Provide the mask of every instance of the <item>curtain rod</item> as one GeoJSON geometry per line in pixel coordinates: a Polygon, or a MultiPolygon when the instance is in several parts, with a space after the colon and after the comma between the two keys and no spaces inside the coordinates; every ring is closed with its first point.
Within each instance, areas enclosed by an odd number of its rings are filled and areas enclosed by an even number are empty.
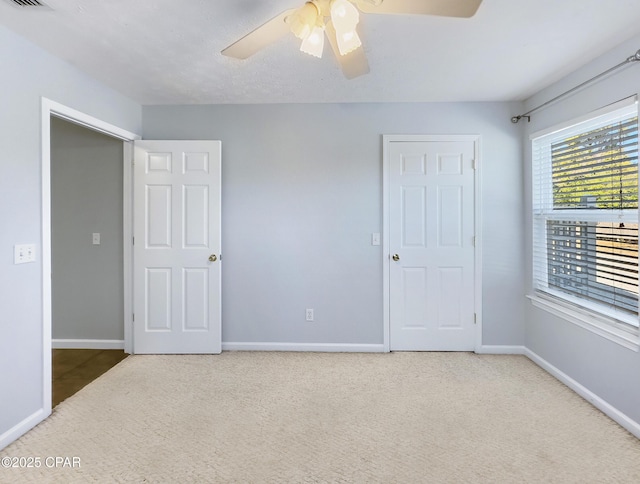
{"type": "Polygon", "coordinates": [[[550,100],[520,115],[514,116],[511,118],[511,122],[515,124],[519,122],[521,118],[526,118],[530,123],[530,115],[535,112],[560,99],[576,91],[598,79],[630,63],[636,62],[640,61],[640,50],[639,50],[622,62],[599,74],[587,80],[575,87],[562,93],[550,100]]]}

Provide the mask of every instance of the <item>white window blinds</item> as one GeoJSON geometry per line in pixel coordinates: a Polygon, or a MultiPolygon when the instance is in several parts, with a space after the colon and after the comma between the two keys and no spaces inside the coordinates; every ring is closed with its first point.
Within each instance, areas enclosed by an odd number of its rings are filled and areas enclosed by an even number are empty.
{"type": "Polygon", "coordinates": [[[637,326],[638,302],[638,124],[636,103],[632,102],[622,107],[618,106],[584,121],[533,138],[533,273],[535,289],[561,298],[577,305],[637,326]]]}

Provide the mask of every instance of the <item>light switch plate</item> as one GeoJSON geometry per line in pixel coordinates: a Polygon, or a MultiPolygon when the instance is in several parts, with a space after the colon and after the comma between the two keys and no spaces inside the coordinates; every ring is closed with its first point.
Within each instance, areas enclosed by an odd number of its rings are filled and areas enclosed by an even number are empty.
{"type": "Polygon", "coordinates": [[[372,239],[371,244],[374,246],[379,246],[380,244],[380,233],[372,233],[372,239]]]}
{"type": "Polygon", "coordinates": [[[92,241],[93,245],[100,245],[100,233],[93,233],[92,236],[92,241]]]}
{"type": "Polygon", "coordinates": [[[36,261],[36,248],[35,244],[28,244],[24,245],[14,245],[14,264],[20,264],[32,262],[36,261]]]}

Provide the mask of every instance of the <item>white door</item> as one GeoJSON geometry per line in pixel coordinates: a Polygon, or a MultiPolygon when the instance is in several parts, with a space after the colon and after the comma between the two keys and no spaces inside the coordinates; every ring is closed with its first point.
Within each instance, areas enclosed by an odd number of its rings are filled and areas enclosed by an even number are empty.
{"type": "Polygon", "coordinates": [[[473,350],[475,342],[474,304],[474,253],[475,160],[476,145],[473,140],[455,141],[389,141],[388,161],[389,217],[389,250],[390,314],[389,341],[391,350],[423,350],[462,351],[473,350]]]}
{"type": "Polygon", "coordinates": [[[221,353],[221,264],[220,260],[221,240],[221,143],[217,141],[143,141],[135,141],[134,194],[134,353],[221,353]]]}

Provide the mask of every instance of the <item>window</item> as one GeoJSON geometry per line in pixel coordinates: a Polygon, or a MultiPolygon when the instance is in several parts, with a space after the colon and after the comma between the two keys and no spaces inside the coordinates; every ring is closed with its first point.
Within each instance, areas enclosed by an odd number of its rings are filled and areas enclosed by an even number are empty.
{"type": "Polygon", "coordinates": [[[535,290],[600,316],[637,327],[638,323],[638,112],[636,102],[624,102],[624,106],[617,105],[590,118],[544,134],[532,137],[533,165],[533,274],[535,290]]]}

